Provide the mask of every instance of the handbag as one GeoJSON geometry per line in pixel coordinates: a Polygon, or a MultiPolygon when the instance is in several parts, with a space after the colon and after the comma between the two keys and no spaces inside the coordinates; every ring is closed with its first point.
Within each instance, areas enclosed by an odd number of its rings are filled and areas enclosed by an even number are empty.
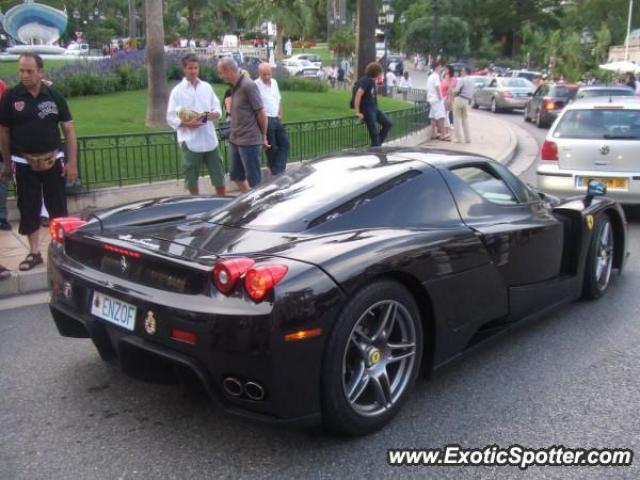
{"type": "Polygon", "coordinates": [[[31,167],[33,171],[40,172],[47,171],[51,169],[55,163],[57,155],[57,150],[53,150],[51,151],[42,153],[28,154],[27,153],[23,154],[28,163],[31,167]]]}
{"type": "Polygon", "coordinates": [[[220,138],[224,140],[228,140],[230,136],[230,126],[231,122],[229,117],[224,122],[220,123],[218,130],[220,138]]]}

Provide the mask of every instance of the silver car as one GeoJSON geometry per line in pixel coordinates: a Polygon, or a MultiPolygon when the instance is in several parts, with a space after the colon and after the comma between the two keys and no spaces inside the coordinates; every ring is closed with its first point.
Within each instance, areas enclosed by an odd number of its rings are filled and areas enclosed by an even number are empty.
{"type": "Polygon", "coordinates": [[[524,108],[535,89],[533,83],[524,78],[498,77],[494,77],[486,86],[476,89],[471,102],[472,108],[485,107],[489,107],[493,113],[503,110],[509,111],[515,109],[520,109],[524,108]]]}
{"type": "Polygon", "coordinates": [[[624,204],[640,204],[640,103],[640,99],[635,97],[598,97],[577,100],[566,107],[552,126],[541,149],[537,169],[538,186],[543,191],[562,197],[585,193],[589,179],[598,179],[607,186],[608,196],[624,204]]]}

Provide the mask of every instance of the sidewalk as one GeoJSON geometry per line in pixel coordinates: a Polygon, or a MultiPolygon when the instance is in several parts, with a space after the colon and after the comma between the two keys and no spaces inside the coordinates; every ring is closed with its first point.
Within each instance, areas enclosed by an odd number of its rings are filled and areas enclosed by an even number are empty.
{"type": "MultiPolygon", "coordinates": [[[[468,144],[461,144],[436,140],[430,140],[426,129],[414,135],[388,143],[389,146],[416,146],[452,150],[478,154],[493,158],[507,165],[512,161],[515,156],[519,139],[514,126],[496,117],[471,111],[469,119],[472,143],[468,144]]],[[[48,228],[41,228],[41,251],[45,260],[45,265],[37,267],[27,272],[19,272],[18,266],[28,253],[28,247],[27,238],[17,233],[18,224],[12,221],[12,232],[0,231],[0,263],[13,272],[11,278],[0,281],[0,299],[13,296],[47,290],[46,267],[46,261],[47,249],[50,239],[48,228]]],[[[207,193],[209,188],[205,188],[200,190],[207,193]]]]}

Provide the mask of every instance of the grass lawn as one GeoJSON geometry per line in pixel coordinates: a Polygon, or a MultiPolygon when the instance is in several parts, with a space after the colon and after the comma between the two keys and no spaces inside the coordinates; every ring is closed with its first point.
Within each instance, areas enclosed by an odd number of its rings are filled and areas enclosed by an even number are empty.
{"type": "MultiPolygon", "coordinates": [[[[69,98],[69,103],[78,135],[83,136],[106,134],[135,133],[154,131],[144,125],[147,102],[147,90],[137,90],[96,96],[69,98]]],[[[348,106],[351,91],[330,90],[326,93],[288,92],[282,92],[284,117],[286,123],[339,117],[353,115],[353,111],[348,106]]],[[[407,103],[399,100],[387,98],[380,98],[380,105],[385,110],[395,110],[410,107],[407,103]]],[[[222,85],[214,85],[217,96],[222,99],[226,87],[222,85]]]]}

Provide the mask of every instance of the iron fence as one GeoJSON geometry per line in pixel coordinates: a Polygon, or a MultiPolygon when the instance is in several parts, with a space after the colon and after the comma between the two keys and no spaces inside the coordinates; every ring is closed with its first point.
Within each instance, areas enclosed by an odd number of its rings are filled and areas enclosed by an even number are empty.
{"type": "MultiPolygon", "coordinates": [[[[79,170],[83,191],[89,191],[97,188],[145,183],[173,179],[183,178],[181,156],[176,140],[175,131],[112,135],[87,136],[78,138],[78,152],[79,170]]],[[[291,148],[289,161],[299,161],[349,148],[357,148],[369,145],[369,136],[365,125],[354,116],[331,119],[288,123],[284,125],[289,137],[291,148]]],[[[388,112],[387,114],[393,125],[387,140],[393,140],[413,133],[425,127],[428,121],[428,104],[418,103],[412,108],[388,112]]],[[[228,144],[222,140],[219,147],[224,162],[225,172],[229,172],[229,159],[228,144]]],[[[266,166],[266,158],[263,153],[262,163],[266,166]]]]}

